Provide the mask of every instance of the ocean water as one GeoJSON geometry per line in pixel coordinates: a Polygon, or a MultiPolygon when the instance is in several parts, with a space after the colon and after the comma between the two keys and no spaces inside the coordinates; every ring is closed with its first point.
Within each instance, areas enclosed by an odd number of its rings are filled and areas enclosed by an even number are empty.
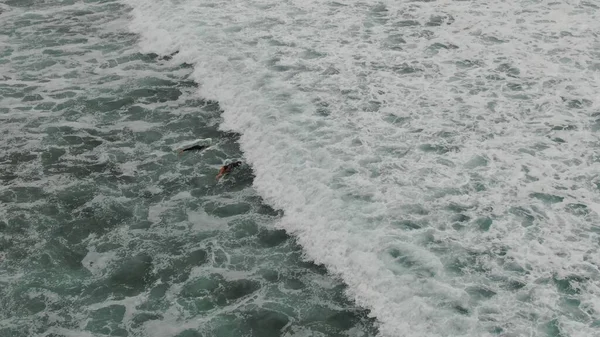
{"type": "Polygon", "coordinates": [[[0,336],[387,336],[498,336],[581,337],[600,336],[600,104],[600,6],[592,1],[215,1],[210,0],[12,1],[0,4],[0,286],[0,336]],[[218,183],[214,177],[223,162],[240,159],[245,166],[218,183]],[[176,149],[190,142],[212,144],[208,150],[177,155],[176,149]]]}
{"type": "Polygon", "coordinates": [[[365,311],[344,295],[345,284],[338,278],[327,275],[327,270],[304,259],[301,247],[276,224],[282,213],[266,204],[252,186],[253,170],[249,165],[217,184],[214,177],[224,161],[242,157],[238,134],[217,130],[222,121],[220,106],[197,95],[197,85],[189,76],[194,72],[190,64],[166,61],[165,57],[139,51],[138,36],[128,31],[128,6],[115,1],[93,2],[14,2],[1,7],[0,30],[2,36],[0,93],[1,97],[0,224],[0,337],[43,336],[155,336],[160,337],[313,335],[318,336],[374,336],[377,330],[365,311]],[[177,155],[174,150],[197,139],[213,145],[207,151],[177,155]]]}

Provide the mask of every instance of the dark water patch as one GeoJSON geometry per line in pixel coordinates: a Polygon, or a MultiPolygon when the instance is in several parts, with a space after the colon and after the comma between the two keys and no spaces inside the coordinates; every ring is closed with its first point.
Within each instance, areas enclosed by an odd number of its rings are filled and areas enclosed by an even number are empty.
{"type": "Polygon", "coordinates": [[[279,245],[285,242],[289,239],[289,235],[283,230],[261,230],[258,235],[259,242],[262,246],[267,247],[274,247],[279,245]]]}
{"type": "Polygon", "coordinates": [[[137,89],[128,93],[127,96],[131,97],[135,99],[144,98],[143,102],[148,103],[162,103],[170,101],[174,101],[178,100],[182,93],[179,89],[175,88],[154,88],[150,89],[149,88],[145,89],[137,89]]]}
{"type": "Polygon", "coordinates": [[[44,198],[49,195],[40,187],[27,187],[15,186],[9,189],[10,193],[5,197],[0,198],[5,202],[24,203],[34,202],[44,198]]]}
{"type": "MultiPolygon", "coordinates": [[[[49,98],[50,97],[57,99],[61,99],[72,98],[78,95],[77,94],[77,93],[73,91],[63,91],[55,94],[49,94],[49,98]]],[[[66,104],[65,107],[73,106],[66,103],[68,102],[64,102],[57,105],[56,110],[62,110],[62,109],[58,107],[62,105],[60,104],[66,104]]],[[[75,102],[77,101],[72,101],[75,102]]]]}
{"type": "Polygon", "coordinates": [[[146,144],[150,144],[161,140],[163,136],[161,132],[153,130],[148,130],[150,131],[146,131],[138,132],[134,133],[136,142],[146,144]]]}
{"type": "MultiPolygon", "coordinates": [[[[157,60],[164,61],[170,61],[174,55],[178,53],[172,53],[174,54],[164,56],[160,56],[154,53],[150,53],[146,54],[137,52],[139,53],[134,53],[119,57],[113,60],[119,65],[122,65],[130,62],[141,61],[145,63],[154,64],[157,60]]],[[[136,37],[133,34],[132,37],[136,37]]]]}
{"type": "MultiPolygon", "coordinates": [[[[103,175],[111,176],[115,180],[121,180],[120,176],[121,174],[116,168],[114,163],[110,162],[94,162],[73,160],[71,161],[64,161],[49,167],[44,167],[44,173],[51,174],[68,174],[73,178],[84,180],[92,177],[97,178],[103,175]]],[[[70,152],[71,155],[80,155],[89,152],[81,148],[73,148],[70,152]]]]}
{"type": "Polygon", "coordinates": [[[488,299],[496,295],[496,292],[486,287],[482,286],[470,286],[465,289],[468,294],[474,299],[477,300],[488,299]]]}
{"type": "Polygon", "coordinates": [[[15,90],[3,88],[1,93],[3,97],[10,98],[21,98],[25,97],[25,93],[19,90],[15,89],[15,90]]]}
{"type": "Polygon", "coordinates": [[[399,45],[405,44],[406,42],[400,34],[394,34],[396,35],[391,35],[387,37],[385,41],[385,45],[390,49],[395,50],[402,50],[402,47],[399,45]]]}
{"type": "Polygon", "coordinates": [[[269,68],[274,71],[280,72],[284,72],[289,71],[294,69],[296,67],[285,65],[272,64],[269,68]]]}
{"type": "Polygon", "coordinates": [[[475,222],[478,228],[482,231],[489,231],[490,228],[493,222],[491,218],[489,217],[483,217],[475,220],[475,222]]]}
{"type": "Polygon", "coordinates": [[[172,282],[176,282],[178,283],[187,281],[190,275],[192,268],[205,264],[208,260],[208,252],[204,249],[197,249],[180,257],[174,258],[170,261],[169,265],[165,268],[159,269],[157,272],[158,277],[164,282],[168,283],[172,282]]]}
{"type": "Polygon", "coordinates": [[[521,84],[512,82],[510,82],[506,84],[506,88],[507,88],[512,91],[523,91],[523,88],[521,84]]]}
{"type": "Polygon", "coordinates": [[[552,279],[558,291],[561,293],[569,295],[575,295],[580,294],[582,285],[586,284],[589,280],[582,276],[576,275],[571,275],[563,277],[559,277],[558,275],[553,275],[552,279]]]}
{"type": "Polygon", "coordinates": [[[28,69],[38,71],[51,67],[57,64],[59,62],[52,60],[47,59],[45,60],[28,64],[28,69]]]}
{"type": "Polygon", "coordinates": [[[88,151],[92,150],[103,143],[103,142],[95,137],[85,136],[87,135],[80,135],[78,131],[75,135],[72,134],[66,134],[62,136],[62,140],[64,141],[64,145],[77,147],[81,150],[88,151]]]}
{"type": "MultiPolygon", "coordinates": [[[[133,217],[133,212],[129,204],[114,202],[100,207],[88,206],[83,208],[73,214],[75,219],[62,223],[55,234],[65,238],[69,243],[74,244],[79,243],[93,233],[97,235],[102,235],[119,225],[123,225],[133,217]]],[[[80,203],[84,200],[76,200],[80,203]]]]}
{"type": "Polygon", "coordinates": [[[561,96],[562,101],[566,103],[568,108],[575,109],[580,109],[584,108],[589,107],[592,105],[592,101],[587,99],[569,99],[561,96]]]}
{"type": "Polygon", "coordinates": [[[576,130],[579,128],[575,125],[555,125],[557,126],[552,126],[551,130],[554,131],[571,131],[576,130]]]}
{"type": "Polygon", "coordinates": [[[423,205],[417,204],[407,204],[400,207],[408,214],[425,215],[429,214],[429,210],[426,209],[423,205]]]}
{"type": "Polygon", "coordinates": [[[23,97],[22,102],[29,102],[40,101],[44,99],[40,94],[36,94],[32,95],[28,95],[23,97]]]}
{"type": "Polygon", "coordinates": [[[534,224],[535,218],[530,211],[524,208],[520,207],[513,207],[508,211],[512,214],[516,216],[521,219],[522,226],[527,227],[528,227],[534,224]]]}
{"type": "Polygon", "coordinates": [[[218,217],[226,217],[233,216],[246,213],[251,209],[250,205],[246,203],[236,203],[218,207],[212,210],[208,209],[207,212],[214,215],[218,217]]]}
{"type": "Polygon", "coordinates": [[[20,213],[14,212],[11,217],[6,220],[6,230],[3,232],[12,236],[23,236],[27,235],[27,233],[31,225],[29,217],[25,213],[20,213]]]}
{"type": "Polygon", "coordinates": [[[307,286],[298,278],[293,277],[289,278],[285,278],[287,279],[284,281],[284,287],[294,290],[300,290],[305,288],[307,286]]]}
{"type": "Polygon", "coordinates": [[[448,261],[445,265],[445,270],[451,274],[462,275],[467,275],[471,273],[484,273],[488,272],[487,259],[485,254],[478,252],[461,252],[449,257],[448,261]]]}
{"type": "Polygon", "coordinates": [[[255,221],[250,219],[241,219],[230,222],[230,229],[235,238],[239,240],[244,238],[253,237],[259,233],[259,228],[255,221]]]}
{"type": "MultiPolygon", "coordinates": [[[[198,88],[199,86],[200,85],[196,82],[192,80],[182,80],[177,82],[177,87],[180,88],[198,88]]],[[[202,102],[202,100],[197,100],[200,102],[202,102]]]]}
{"type": "Polygon", "coordinates": [[[185,63],[181,63],[178,67],[178,68],[183,69],[190,69],[194,67],[194,65],[189,63],[183,62],[185,63]]]}
{"type": "Polygon", "coordinates": [[[400,27],[407,27],[414,26],[418,26],[421,24],[417,21],[413,20],[402,20],[397,22],[393,25],[400,27]]]}
{"type": "MultiPolygon", "coordinates": [[[[14,317],[25,318],[28,316],[37,314],[47,308],[42,298],[30,296],[30,289],[34,291],[37,290],[37,284],[31,283],[26,287],[20,287],[13,289],[8,295],[6,303],[10,304],[14,308],[11,312],[10,315],[14,317]]],[[[23,336],[25,335],[18,334],[14,336],[23,336]]]]}
{"type": "Polygon", "coordinates": [[[149,285],[153,283],[156,277],[153,272],[153,260],[151,256],[146,253],[140,253],[136,255],[131,256],[120,262],[116,270],[112,272],[109,278],[109,283],[111,288],[111,292],[115,294],[121,294],[125,296],[134,296],[145,290],[149,285]]]}
{"type": "Polygon", "coordinates": [[[89,99],[84,101],[83,103],[86,109],[93,111],[105,112],[109,112],[116,111],[129,106],[135,103],[134,99],[130,97],[115,99],[112,97],[107,98],[103,98],[89,99]]]}
{"type": "Polygon", "coordinates": [[[259,289],[260,285],[258,282],[244,279],[240,280],[229,281],[215,292],[212,294],[217,296],[219,302],[224,298],[228,301],[236,300],[249,295],[253,293],[259,289]]]}
{"type": "Polygon", "coordinates": [[[18,175],[14,174],[17,173],[11,170],[1,169],[0,170],[0,181],[1,179],[3,183],[7,185],[18,178],[18,175]]]}
{"type": "MultiPolygon", "coordinates": [[[[369,320],[366,311],[352,310],[334,310],[327,308],[317,306],[312,310],[312,315],[298,322],[300,326],[309,325],[313,327],[313,329],[327,336],[341,336],[349,329],[355,326],[361,326],[364,322],[369,320]]],[[[369,333],[376,333],[376,329],[373,328],[369,333]]]]}
{"type": "Polygon", "coordinates": [[[579,4],[581,4],[581,6],[592,7],[590,8],[599,9],[600,7],[598,5],[593,3],[594,2],[587,1],[583,1],[579,4]]]}
{"type": "Polygon", "coordinates": [[[20,152],[10,152],[4,156],[0,157],[0,163],[14,165],[19,165],[28,163],[34,161],[38,159],[38,155],[34,153],[28,152],[27,151],[23,152],[19,151],[20,152]]]}
{"type": "Polygon", "coordinates": [[[486,191],[487,189],[487,187],[484,182],[480,181],[474,181],[472,180],[469,185],[467,185],[466,189],[470,191],[479,192],[486,191]]]}
{"type": "Polygon", "coordinates": [[[452,309],[456,311],[458,313],[462,315],[468,316],[470,313],[469,309],[459,304],[456,304],[452,306],[452,309]]]}
{"type": "Polygon", "coordinates": [[[131,319],[132,326],[133,328],[137,328],[148,321],[161,320],[164,318],[161,314],[145,312],[143,312],[138,314],[131,319]]]}
{"type": "MultiPolygon", "coordinates": [[[[389,15],[387,7],[383,4],[380,3],[372,7],[371,8],[369,12],[371,20],[370,21],[374,23],[379,25],[383,25],[387,23],[389,19],[389,15]]],[[[369,27],[373,25],[369,22],[365,23],[366,27],[369,27]]]]}
{"type": "Polygon", "coordinates": [[[406,125],[412,119],[409,117],[405,117],[399,116],[392,114],[387,114],[383,119],[387,122],[395,125],[402,126],[406,125]]]}
{"type": "Polygon", "coordinates": [[[566,211],[570,212],[570,213],[578,216],[582,216],[584,217],[590,214],[591,211],[587,205],[579,203],[570,203],[565,206],[566,211]]]}
{"type": "Polygon", "coordinates": [[[122,321],[127,308],[121,305],[111,305],[94,311],[90,315],[90,319],[86,325],[85,330],[95,333],[98,333],[111,336],[126,336],[128,335],[126,330],[122,328],[122,321]]]}
{"type": "Polygon", "coordinates": [[[261,337],[278,337],[284,334],[283,328],[289,323],[289,318],[281,312],[272,311],[263,309],[258,309],[250,311],[244,313],[244,323],[247,324],[252,332],[252,336],[261,337]]]}
{"type": "Polygon", "coordinates": [[[183,297],[190,298],[202,297],[207,296],[211,302],[216,305],[226,305],[230,302],[247,296],[259,290],[260,288],[260,283],[255,281],[244,279],[228,281],[221,275],[217,274],[211,274],[210,276],[197,279],[187,283],[182,289],[181,294],[183,297]]]}
{"type": "Polygon", "coordinates": [[[278,217],[283,215],[283,211],[281,210],[277,210],[272,207],[264,202],[264,200],[259,196],[254,196],[252,197],[246,198],[247,201],[252,205],[253,205],[253,212],[257,213],[258,214],[270,216],[274,216],[278,217]]]}
{"type": "Polygon", "coordinates": [[[504,63],[499,65],[496,69],[496,71],[503,73],[510,77],[518,77],[520,74],[520,70],[515,67],[511,66],[510,64],[504,63]]]}
{"type": "Polygon", "coordinates": [[[41,103],[35,106],[34,109],[35,110],[48,110],[48,111],[52,109],[56,104],[57,103],[51,102],[41,102],[41,103]]]}
{"type": "Polygon", "coordinates": [[[457,146],[447,145],[427,144],[423,144],[418,147],[421,151],[425,152],[429,152],[439,154],[444,154],[450,152],[458,152],[459,148],[457,146]]]}
{"type": "Polygon", "coordinates": [[[392,67],[392,69],[395,73],[400,74],[410,74],[414,73],[419,72],[422,70],[418,68],[407,64],[408,63],[402,63],[404,64],[397,65],[392,67]]]}
{"type": "Polygon", "coordinates": [[[258,272],[258,273],[262,278],[268,282],[278,282],[280,278],[280,275],[278,271],[270,269],[263,269],[258,272]]]}
{"type": "Polygon", "coordinates": [[[566,335],[562,333],[558,319],[553,319],[549,321],[542,325],[543,329],[547,336],[552,337],[566,337],[566,335]]]}
{"type": "Polygon", "coordinates": [[[301,54],[301,57],[304,59],[316,59],[325,57],[327,55],[324,53],[322,53],[314,50],[308,49],[301,54]]]}
{"type": "Polygon", "coordinates": [[[14,7],[31,7],[38,4],[39,4],[43,2],[39,0],[8,0],[4,2],[4,3],[9,6],[14,7]]]}
{"type": "Polygon", "coordinates": [[[434,50],[447,49],[445,50],[452,49],[458,49],[459,47],[455,45],[450,43],[446,44],[441,44],[443,43],[436,42],[428,47],[428,49],[434,50]]]}
{"type": "Polygon", "coordinates": [[[86,250],[75,246],[67,245],[58,239],[53,239],[47,244],[46,248],[50,255],[44,255],[48,258],[44,258],[40,261],[44,261],[46,259],[54,266],[65,266],[69,269],[79,270],[83,268],[82,262],[87,252],[86,250]]]}
{"type": "Polygon", "coordinates": [[[502,285],[503,287],[504,288],[510,291],[515,291],[519,290],[523,288],[527,285],[525,282],[518,280],[514,279],[510,279],[502,285]]]}
{"type": "Polygon", "coordinates": [[[453,16],[451,15],[432,15],[429,20],[429,21],[424,25],[432,27],[436,26],[440,26],[443,24],[449,25],[453,23],[455,20],[453,16]]]}
{"type": "Polygon", "coordinates": [[[534,193],[530,194],[530,197],[535,198],[542,201],[543,202],[549,204],[559,203],[563,201],[564,197],[549,194],[545,193],[534,193]]]}
{"type": "Polygon", "coordinates": [[[482,35],[481,37],[481,41],[482,40],[488,44],[501,44],[507,42],[509,42],[508,41],[500,39],[494,36],[490,35],[482,35]]]}
{"type": "Polygon", "coordinates": [[[451,217],[451,221],[460,223],[467,222],[471,219],[470,217],[464,214],[456,214],[451,217]]]}
{"type": "MultiPolygon", "coordinates": [[[[392,260],[395,265],[397,265],[392,268],[397,268],[409,270],[417,276],[423,278],[427,278],[434,277],[437,273],[437,271],[423,263],[419,258],[411,253],[404,251],[401,249],[394,248],[388,252],[392,260]]],[[[394,273],[402,273],[402,271],[398,271],[392,269],[394,273]]]]}
{"type": "Polygon", "coordinates": [[[459,68],[467,69],[472,68],[481,67],[485,64],[482,61],[478,60],[462,60],[460,61],[456,61],[455,63],[458,69],[459,68]]]}
{"type": "Polygon", "coordinates": [[[191,329],[187,329],[180,333],[175,336],[176,337],[203,337],[203,335],[199,332],[195,330],[191,329]]]}
{"type": "Polygon", "coordinates": [[[594,312],[591,310],[582,308],[582,304],[580,300],[568,296],[564,296],[566,297],[561,298],[560,302],[567,310],[567,316],[573,319],[580,321],[589,321],[589,317],[594,315],[594,312]]]}
{"type": "Polygon", "coordinates": [[[413,230],[420,229],[426,226],[426,224],[420,221],[412,220],[402,220],[394,222],[394,226],[396,226],[403,229],[409,230],[413,230]]]}
{"type": "Polygon", "coordinates": [[[478,167],[483,167],[488,165],[489,160],[486,156],[476,155],[468,161],[464,166],[470,169],[474,169],[478,167]]]}

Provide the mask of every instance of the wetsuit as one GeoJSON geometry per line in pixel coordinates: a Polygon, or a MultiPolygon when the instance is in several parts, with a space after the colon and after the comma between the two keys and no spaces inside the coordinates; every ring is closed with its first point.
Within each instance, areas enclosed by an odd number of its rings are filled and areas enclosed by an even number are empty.
{"type": "Polygon", "coordinates": [[[224,173],[228,173],[232,171],[233,169],[234,168],[239,166],[243,163],[240,161],[236,161],[238,162],[231,163],[227,165],[224,166],[224,173]]]}
{"type": "Polygon", "coordinates": [[[180,150],[180,152],[183,152],[195,150],[203,150],[209,147],[205,145],[196,145],[186,148],[180,150]]]}
{"type": "Polygon", "coordinates": [[[236,167],[240,166],[243,163],[240,161],[236,161],[238,162],[234,162],[227,165],[222,166],[216,178],[218,180],[224,175],[228,174],[229,173],[236,167]]]}

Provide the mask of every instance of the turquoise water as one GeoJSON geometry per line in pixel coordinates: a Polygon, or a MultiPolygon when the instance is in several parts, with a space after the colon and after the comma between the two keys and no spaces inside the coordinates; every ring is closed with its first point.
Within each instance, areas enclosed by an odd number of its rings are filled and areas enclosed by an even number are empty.
{"type": "Polygon", "coordinates": [[[344,283],[328,275],[325,268],[304,260],[300,246],[282,230],[273,228],[282,213],[265,204],[252,187],[253,170],[248,165],[218,184],[214,177],[224,160],[240,158],[239,135],[217,130],[222,115],[218,103],[204,100],[196,95],[197,84],[190,79],[191,65],[168,63],[163,56],[141,52],[136,46],[139,37],[126,30],[128,8],[116,1],[40,2],[7,2],[0,17],[1,96],[0,223],[0,336],[275,336],[286,335],[341,336],[372,336],[377,332],[365,309],[357,308],[344,294],[344,283]],[[202,153],[192,152],[178,157],[175,151],[180,145],[199,139],[212,139],[212,147],[202,153]]]}

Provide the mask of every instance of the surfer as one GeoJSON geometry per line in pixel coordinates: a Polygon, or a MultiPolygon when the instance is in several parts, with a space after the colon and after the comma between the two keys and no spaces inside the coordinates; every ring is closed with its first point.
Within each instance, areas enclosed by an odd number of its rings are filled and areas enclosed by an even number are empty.
{"type": "Polygon", "coordinates": [[[182,152],[192,151],[196,150],[199,151],[203,150],[209,147],[208,145],[194,145],[189,147],[183,148],[178,150],[178,155],[180,155],[184,153],[182,152]]]}
{"type": "Polygon", "coordinates": [[[243,163],[240,161],[235,161],[237,162],[230,163],[221,167],[217,176],[216,175],[216,180],[218,180],[223,176],[229,173],[235,168],[241,165],[243,163]]]}

